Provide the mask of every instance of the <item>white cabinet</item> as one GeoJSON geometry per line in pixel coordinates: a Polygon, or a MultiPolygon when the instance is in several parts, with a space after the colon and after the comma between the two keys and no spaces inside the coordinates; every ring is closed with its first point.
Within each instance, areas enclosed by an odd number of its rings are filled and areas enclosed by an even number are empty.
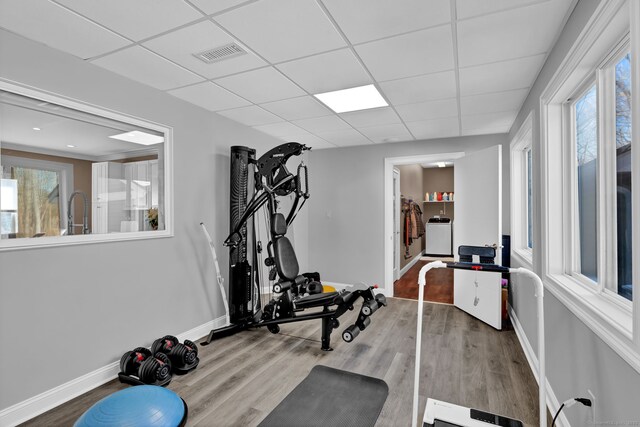
{"type": "Polygon", "coordinates": [[[119,232],[121,227],[121,222],[124,218],[124,207],[126,194],[124,181],[123,166],[121,163],[109,162],[92,163],[92,233],[97,234],[101,234],[113,232],[119,232]]]}
{"type": "Polygon", "coordinates": [[[124,175],[127,186],[127,195],[125,203],[125,209],[134,211],[141,210],[147,210],[158,205],[158,160],[150,160],[148,161],[131,162],[124,164],[124,175]]]}

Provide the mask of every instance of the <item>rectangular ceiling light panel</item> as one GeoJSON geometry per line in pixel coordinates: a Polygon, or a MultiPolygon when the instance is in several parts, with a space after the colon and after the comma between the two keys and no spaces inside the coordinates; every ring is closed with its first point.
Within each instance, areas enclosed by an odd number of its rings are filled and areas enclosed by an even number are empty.
{"type": "Polygon", "coordinates": [[[111,138],[129,142],[144,145],[151,145],[158,144],[164,142],[164,138],[165,137],[139,131],[131,131],[125,133],[109,136],[111,138]]]}
{"type": "Polygon", "coordinates": [[[369,109],[388,106],[388,104],[373,84],[369,85],[319,94],[313,95],[318,99],[335,112],[340,113],[369,109]]]}

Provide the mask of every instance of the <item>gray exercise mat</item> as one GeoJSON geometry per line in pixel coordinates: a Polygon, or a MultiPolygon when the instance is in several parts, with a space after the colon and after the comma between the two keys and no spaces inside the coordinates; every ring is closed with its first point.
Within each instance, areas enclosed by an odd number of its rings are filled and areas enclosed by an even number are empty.
{"type": "Polygon", "coordinates": [[[263,427],[329,427],[333,426],[348,427],[365,427],[374,426],[386,400],[388,393],[388,385],[382,380],[320,365],[316,365],[309,374],[258,426],[263,427]]]}

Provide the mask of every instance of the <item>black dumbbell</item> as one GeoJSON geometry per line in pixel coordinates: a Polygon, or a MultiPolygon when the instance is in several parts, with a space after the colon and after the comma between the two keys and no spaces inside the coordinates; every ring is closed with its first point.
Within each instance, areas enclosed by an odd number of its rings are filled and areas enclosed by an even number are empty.
{"type": "Polygon", "coordinates": [[[121,371],[119,376],[122,382],[127,382],[133,384],[138,384],[138,381],[145,384],[165,386],[171,381],[171,364],[167,356],[161,353],[154,354],[148,349],[143,347],[139,347],[131,351],[124,353],[120,361],[120,367],[121,371]]]}
{"type": "Polygon", "coordinates": [[[186,340],[181,344],[175,336],[168,335],[154,341],[151,348],[151,352],[156,353],[162,353],[166,355],[171,362],[174,372],[181,374],[188,372],[196,367],[199,361],[198,357],[198,349],[195,343],[189,340],[186,340]]]}

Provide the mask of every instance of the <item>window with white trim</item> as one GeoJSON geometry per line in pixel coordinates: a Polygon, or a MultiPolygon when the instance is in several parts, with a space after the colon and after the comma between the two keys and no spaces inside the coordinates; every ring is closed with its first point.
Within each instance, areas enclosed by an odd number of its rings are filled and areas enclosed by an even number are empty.
{"type": "Polygon", "coordinates": [[[512,210],[511,214],[512,222],[512,254],[531,267],[532,261],[533,239],[533,181],[532,120],[532,113],[530,113],[524,121],[510,144],[511,156],[511,192],[512,210]]]}
{"type": "Polygon", "coordinates": [[[567,149],[568,175],[564,186],[570,202],[571,236],[572,244],[569,251],[569,273],[586,286],[592,286],[594,291],[616,299],[623,304],[632,300],[632,248],[631,241],[632,227],[631,204],[631,83],[630,79],[631,65],[628,39],[615,46],[592,73],[592,77],[565,103],[566,113],[563,126],[571,131],[565,143],[569,145],[567,149]]]}
{"type": "Polygon", "coordinates": [[[632,122],[637,123],[640,111],[632,108],[631,99],[639,99],[632,82],[639,74],[638,48],[640,39],[640,4],[626,0],[611,0],[599,4],[590,21],[550,80],[540,98],[540,180],[540,244],[541,274],[546,288],[624,359],[640,373],[640,306],[638,298],[633,298],[640,274],[640,262],[632,263],[633,255],[640,252],[640,237],[637,210],[634,216],[631,209],[640,207],[638,190],[632,191],[632,182],[640,182],[640,158],[637,148],[633,150],[632,122]]]}

